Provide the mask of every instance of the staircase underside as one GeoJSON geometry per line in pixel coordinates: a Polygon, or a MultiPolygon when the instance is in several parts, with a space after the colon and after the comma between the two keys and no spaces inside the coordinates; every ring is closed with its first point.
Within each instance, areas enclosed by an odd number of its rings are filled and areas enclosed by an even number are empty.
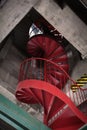
{"type": "Polygon", "coordinates": [[[87,97],[86,95],[87,89],[83,89],[76,83],[78,82],[73,81],[68,74],[69,72],[69,68],[68,57],[63,47],[55,40],[51,37],[47,36],[43,34],[39,34],[30,38],[30,39],[27,44],[27,51],[29,55],[33,58],[30,58],[24,61],[23,62],[20,67],[19,79],[19,83],[16,92],[16,98],[22,102],[29,104],[35,104],[39,103],[43,106],[44,110],[44,123],[54,130],[56,130],[60,128],[62,130],[72,130],[76,130],[86,123],[87,123],[87,115],[86,117],[87,111],[86,106],[84,107],[85,111],[80,108],[84,106],[86,99],[87,101],[87,97]],[[78,88],[76,92],[73,92],[71,87],[72,85],[77,87],[78,88]]]}
{"type": "Polygon", "coordinates": [[[56,97],[56,101],[58,102],[62,102],[62,109],[58,110],[59,112],[58,114],[57,110],[55,114],[55,112],[56,108],[54,110],[54,107],[58,108],[56,103],[55,106],[52,106],[52,103],[51,106],[50,105],[48,109],[49,110],[50,107],[52,107],[50,113],[49,111],[46,111],[46,112],[44,116],[45,116],[44,118],[45,124],[46,124],[54,130],[60,128],[61,130],[66,129],[64,130],[69,129],[71,130],[79,128],[86,123],[87,123],[87,118],[73,103],[61,90],[48,83],[44,81],[36,80],[23,80],[25,81],[21,81],[18,85],[17,89],[16,94],[17,99],[21,101],[29,104],[30,103],[39,103],[37,102],[41,103],[41,106],[42,104],[45,110],[46,110],[46,104],[48,101],[48,98],[46,103],[46,100],[45,102],[44,99],[43,95],[45,94],[49,94],[55,97],[56,97]],[[34,93],[34,97],[33,95],[34,93]],[[43,101],[43,104],[42,103],[43,101]]]}

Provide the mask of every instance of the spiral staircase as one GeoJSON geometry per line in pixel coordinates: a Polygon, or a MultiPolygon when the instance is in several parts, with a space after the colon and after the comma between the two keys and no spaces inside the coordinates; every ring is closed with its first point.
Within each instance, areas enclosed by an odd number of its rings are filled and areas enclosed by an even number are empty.
{"type": "Polygon", "coordinates": [[[44,109],[44,123],[48,126],[53,130],[76,130],[82,126],[87,123],[87,89],[82,89],[76,82],[72,80],[68,74],[69,72],[69,67],[68,58],[66,53],[63,48],[57,41],[50,37],[43,34],[39,34],[34,36],[30,38],[28,43],[27,44],[27,51],[32,58],[23,61],[20,67],[19,78],[19,82],[16,91],[16,98],[20,101],[29,104],[34,104],[38,103],[42,105],[44,109]],[[77,91],[73,92],[71,88],[72,84],[78,87],[77,91]]]}

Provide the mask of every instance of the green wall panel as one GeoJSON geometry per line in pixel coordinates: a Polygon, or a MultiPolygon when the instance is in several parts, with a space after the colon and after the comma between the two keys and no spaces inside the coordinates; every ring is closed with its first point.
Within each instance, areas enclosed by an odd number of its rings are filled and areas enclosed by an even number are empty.
{"type": "Polygon", "coordinates": [[[26,112],[21,108],[16,105],[2,95],[0,95],[0,118],[2,119],[9,124],[10,124],[15,128],[19,130],[52,130],[43,124],[43,123],[36,119],[26,112]]]}

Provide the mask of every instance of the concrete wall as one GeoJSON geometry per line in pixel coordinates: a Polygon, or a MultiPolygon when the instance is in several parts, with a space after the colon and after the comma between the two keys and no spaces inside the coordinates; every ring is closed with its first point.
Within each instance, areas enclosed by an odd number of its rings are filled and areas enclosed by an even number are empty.
{"type": "Polygon", "coordinates": [[[52,0],[42,0],[40,1],[39,2],[35,7],[36,10],[47,20],[63,35],[82,55],[83,58],[87,57],[87,25],[84,24],[86,23],[83,23],[79,17],[66,5],[63,10],[52,0]]]}

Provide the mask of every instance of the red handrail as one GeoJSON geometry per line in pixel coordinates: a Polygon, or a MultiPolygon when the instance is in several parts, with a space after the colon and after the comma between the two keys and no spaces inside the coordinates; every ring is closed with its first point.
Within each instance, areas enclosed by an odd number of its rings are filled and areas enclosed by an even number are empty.
{"type": "MultiPolygon", "coordinates": [[[[80,105],[82,102],[83,101],[87,99],[85,96],[85,92],[87,89],[85,89],[85,90],[78,86],[74,80],[70,77],[62,67],[50,60],[43,58],[30,58],[25,60],[21,63],[19,77],[19,83],[22,80],[29,79],[27,78],[32,79],[36,79],[43,80],[52,84],[52,82],[51,79],[48,79],[47,74],[48,72],[50,75],[51,71],[55,72],[54,71],[59,71],[63,73],[64,77],[65,78],[60,80],[69,79],[67,80],[71,82],[68,84],[68,88],[67,85],[67,83],[65,86],[66,80],[65,81],[64,85],[63,87],[61,83],[60,86],[61,90],[65,92],[67,95],[68,96],[72,99],[75,104],[80,105]],[[78,91],[74,93],[71,90],[71,86],[72,84],[76,85],[78,87],[78,91]],[[38,62],[39,62],[40,66],[39,67],[38,73],[36,70],[38,69],[36,68],[35,67],[38,62]],[[48,69],[54,69],[52,70],[46,70],[48,69]],[[37,75],[39,75],[39,79],[38,77],[37,75]],[[35,66],[32,68],[30,67],[35,66]],[[68,89],[68,92],[66,92],[67,90],[68,89]],[[43,66],[44,63],[44,68],[43,66]],[[41,61],[41,65],[40,63],[41,61]],[[26,68],[27,66],[27,70],[26,68]],[[29,78],[28,76],[29,74],[29,78]]],[[[56,72],[54,74],[54,78],[57,78],[56,72]]],[[[57,86],[56,85],[56,83],[53,83],[53,85],[57,86]]]]}
{"type": "Polygon", "coordinates": [[[16,96],[20,101],[28,103],[40,103],[44,108],[44,123],[50,126],[50,127],[55,126],[55,127],[57,126],[57,122],[59,118],[58,116],[61,111],[63,110],[67,117],[68,111],[68,109],[71,114],[71,118],[70,121],[72,125],[72,115],[74,111],[74,115],[77,120],[77,123],[80,119],[82,124],[87,123],[87,112],[86,108],[87,94],[86,96],[87,91],[80,88],[76,83],[67,73],[61,66],[57,64],[50,60],[43,58],[30,58],[25,60],[21,63],[19,77],[19,82],[18,87],[16,92],[16,96]],[[77,91],[75,92],[72,91],[71,86],[72,84],[77,86],[77,91]],[[66,108],[66,103],[68,106],[67,110],[66,108]],[[55,121],[56,123],[56,126],[55,125],[55,121]],[[55,98],[59,97],[58,98],[58,99],[55,98]],[[85,108],[84,106],[85,104],[85,108]],[[65,112],[66,110],[67,112],[65,112]],[[53,95],[50,95],[51,94],[53,95]]]}

